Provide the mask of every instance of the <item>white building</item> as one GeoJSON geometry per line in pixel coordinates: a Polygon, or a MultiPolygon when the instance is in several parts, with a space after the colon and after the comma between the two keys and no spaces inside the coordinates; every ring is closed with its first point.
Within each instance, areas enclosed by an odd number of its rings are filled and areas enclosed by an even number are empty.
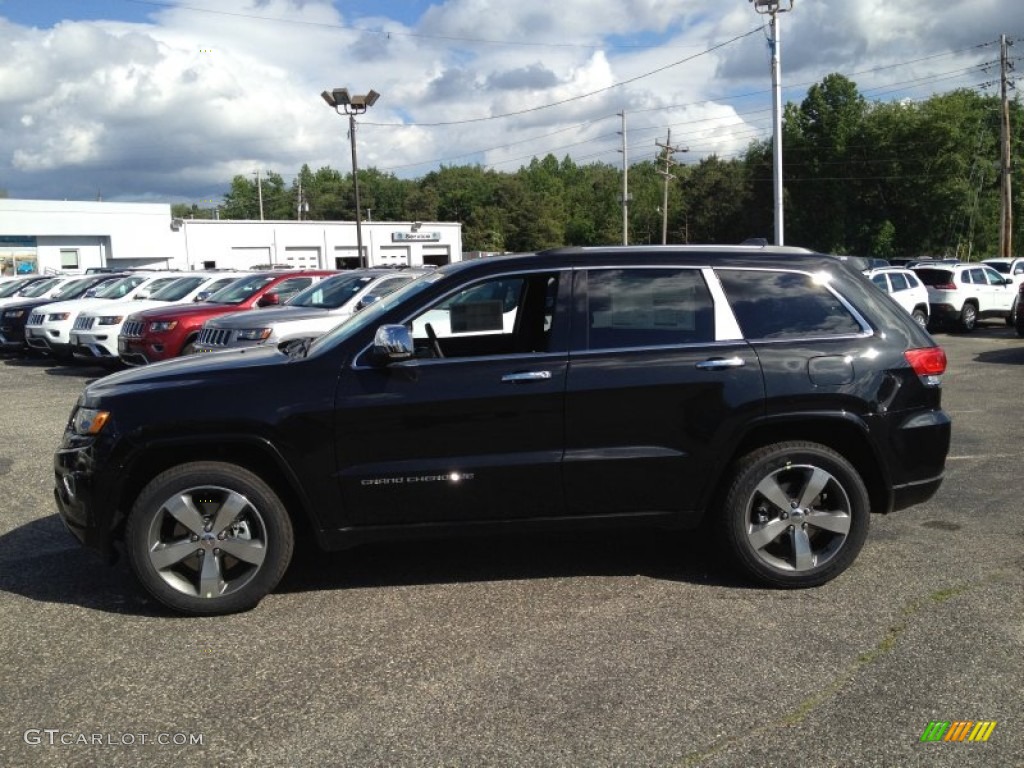
{"type": "MultiPolygon", "coordinates": [[[[19,272],[83,272],[90,268],[133,268],[144,267],[190,269],[219,268],[248,269],[258,266],[287,266],[328,269],[358,266],[357,232],[355,222],[255,221],[172,219],[169,204],[121,203],[0,199],[0,270],[4,274],[19,272]]],[[[361,228],[364,253],[370,266],[439,265],[462,259],[461,225],[457,223],[389,222],[364,222],[361,228]]]]}

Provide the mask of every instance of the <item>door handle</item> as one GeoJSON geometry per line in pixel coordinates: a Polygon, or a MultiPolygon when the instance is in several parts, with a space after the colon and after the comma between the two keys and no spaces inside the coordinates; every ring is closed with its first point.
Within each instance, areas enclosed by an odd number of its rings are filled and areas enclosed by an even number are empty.
{"type": "Polygon", "coordinates": [[[721,370],[730,368],[741,367],[745,366],[745,361],[739,357],[736,356],[728,358],[714,358],[706,360],[696,364],[697,368],[703,370],[721,370]]]}
{"type": "Polygon", "coordinates": [[[503,382],[526,382],[547,380],[551,379],[552,375],[550,371],[544,370],[542,371],[534,371],[513,373],[504,375],[501,380],[503,382]]]}

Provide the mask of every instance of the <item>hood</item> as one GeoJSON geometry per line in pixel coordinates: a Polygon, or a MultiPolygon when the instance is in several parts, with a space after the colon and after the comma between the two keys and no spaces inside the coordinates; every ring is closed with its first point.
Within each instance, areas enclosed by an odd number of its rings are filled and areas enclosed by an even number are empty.
{"type": "Polygon", "coordinates": [[[78,312],[95,307],[105,306],[115,301],[111,299],[89,298],[83,298],[61,302],[48,302],[49,306],[48,313],[53,312],[78,312]]]}
{"type": "Polygon", "coordinates": [[[205,325],[210,328],[235,329],[257,327],[263,327],[276,323],[331,315],[331,310],[321,308],[281,306],[257,310],[246,310],[234,312],[220,316],[205,325]]]}
{"type": "Polygon", "coordinates": [[[241,305],[212,303],[203,301],[168,305],[163,302],[159,302],[160,306],[133,312],[130,315],[139,315],[142,319],[151,321],[156,320],[181,320],[190,318],[224,314],[232,312],[245,311],[247,308],[245,304],[241,305]]]}
{"type": "Polygon", "coordinates": [[[190,355],[179,357],[138,368],[132,368],[108,375],[92,382],[85,389],[83,397],[88,401],[94,398],[126,391],[182,385],[205,378],[217,372],[288,364],[290,359],[275,347],[264,346],[190,355]]]}

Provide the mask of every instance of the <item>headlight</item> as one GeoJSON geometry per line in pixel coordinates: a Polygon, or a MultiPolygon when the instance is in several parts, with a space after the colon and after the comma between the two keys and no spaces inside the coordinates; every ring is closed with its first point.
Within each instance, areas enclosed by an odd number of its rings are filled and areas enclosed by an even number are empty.
{"type": "Polygon", "coordinates": [[[254,328],[250,329],[242,329],[237,332],[237,337],[239,340],[254,341],[264,341],[271,335],[272,329],[270,328],[254,328]]]}
{"type": "Polygon", "coordinates": [[[113,325],[121,323],[123,319],[123,316],[99,316],[97,320],[97,325],[113,325]]]}
{"type": "Polygon", "coordinates": [[[3,312],[3,318],[9,318],[13,319],[21,317],[25,314],[25,310],[11,310],[3,312]]]}
{"type": "Polygon", "coordinates": [[[74,432],[79,435],[90,436],[98,434],[102,429],[108,420],[110,415],[108,411],[88,408],[78,408],[75,412],[72,418],[71,425],[74,432]]]}
{"type": "Polygon", "coordinates": [[[57,313],[49,314],[46,317],[47,321],[61,321],[66,320],[70,317],[70,313],[66,312],[61,313],[57,313]]]}
{"type": "Polygon", "coordinates": [[[150,324],[149,329],[151,332],[160,333],[172,330],[176,327],[178,321],[158,321],[150,324]]]}

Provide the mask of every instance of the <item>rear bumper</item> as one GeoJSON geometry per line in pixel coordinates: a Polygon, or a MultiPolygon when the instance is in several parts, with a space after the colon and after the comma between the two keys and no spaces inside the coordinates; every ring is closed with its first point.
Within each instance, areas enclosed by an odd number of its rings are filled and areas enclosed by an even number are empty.
{"type": "Polygon", "coordinates": [[[946,460],[949,451],[952,423],[950,417],[940,409],[915,413],[903,420],[891,435],[891,448],[889,466],[892,483],[892,510],[898,510],[926,501],[936,493],[943,480],[946,460]]]}

